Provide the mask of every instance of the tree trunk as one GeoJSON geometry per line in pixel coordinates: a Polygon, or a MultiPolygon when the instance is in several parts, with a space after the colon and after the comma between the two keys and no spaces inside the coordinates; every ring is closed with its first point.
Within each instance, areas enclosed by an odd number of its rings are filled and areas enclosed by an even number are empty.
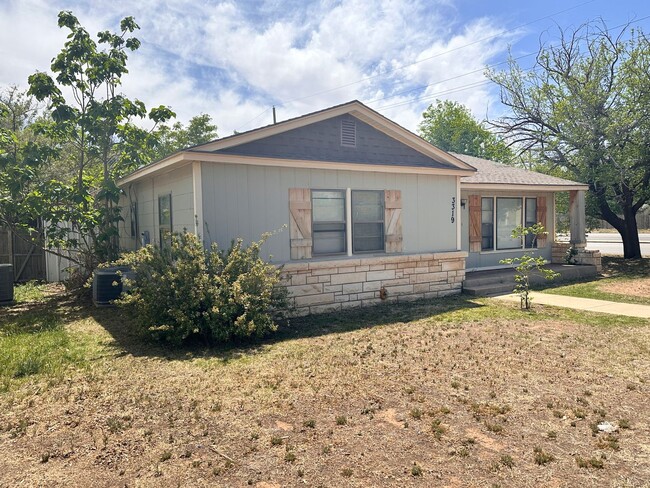
{"type": "Polygon", "coordinates": [[[633,208],[625,206],[627,207],[623,209],[623,218],[624,224],[623,229],[618,231],[622,238],[624,250],[624,259],[638,259],[642,258],[636,218],[636,213],[633,208]]]}

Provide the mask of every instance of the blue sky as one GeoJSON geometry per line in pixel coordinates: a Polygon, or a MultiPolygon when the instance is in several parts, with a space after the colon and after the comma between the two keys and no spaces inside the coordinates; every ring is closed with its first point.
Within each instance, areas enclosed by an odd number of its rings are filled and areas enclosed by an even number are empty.
{"type": "Polygon", "coordinates": [[[643,1],[579,0],[522,2],[511,0],[490,1],[470,0],[288,0],[234,1],[200,0],[137,1],[0,0],[0,87],[15,84],[25,87],[27,76],[37,70],[45,71],[65,40],[66,33],[57,27],[58,10],[72,10],[90,32],[117,28],[120,18],[132,14],[142,29],[137,34],[143,47],[131,56],[123,91],[129,96],[143,100],[149,106],[163,104],[171,106],[183,122],[200,113],[210,113],[222,136],[271,123],[271,106],[276,105],[279,121],[357,98],[411,130],[415,130],[425,108],[437,98],[456,100],[468,106],[479,119],[503,114],[497,91],[483,76],[485,66],[504,62],[510,49],[524,67],[531,67],[540,42],[552,43],[557,37],[557,28],[570,29],[600,17],[612,28],[630,21],[650,34],[650,6],[643,1]]]}

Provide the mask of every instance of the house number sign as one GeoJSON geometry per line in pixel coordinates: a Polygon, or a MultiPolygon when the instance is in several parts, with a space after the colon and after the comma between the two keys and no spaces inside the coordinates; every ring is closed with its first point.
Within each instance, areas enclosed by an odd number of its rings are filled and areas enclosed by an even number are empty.
{"type": "Polygon", "coordinates": [[[455,221],[456,202],[456,198],[454,195],[451,200],[451,223],[454,223],[455,221]]]}

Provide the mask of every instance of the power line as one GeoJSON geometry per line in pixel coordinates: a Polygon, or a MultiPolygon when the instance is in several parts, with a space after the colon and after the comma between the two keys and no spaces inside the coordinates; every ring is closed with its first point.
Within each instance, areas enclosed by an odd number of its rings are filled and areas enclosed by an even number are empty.
{"type": "Polygon", "coordinates": [[[405,68],[457,51],[473,45],[493,39],[535,23],[575,9],[594,2],[596,0],[589,0],[574,6],[531,21],[501,32],[497,34],[476,40],[470,43],[447,50],[417,61],[393,68],[378,74],[369,76],[352,82],[308,95],[291,99],[281,103],[278,105],[283,105],[328,93],[357,84],[374,79],[405,68]]]}

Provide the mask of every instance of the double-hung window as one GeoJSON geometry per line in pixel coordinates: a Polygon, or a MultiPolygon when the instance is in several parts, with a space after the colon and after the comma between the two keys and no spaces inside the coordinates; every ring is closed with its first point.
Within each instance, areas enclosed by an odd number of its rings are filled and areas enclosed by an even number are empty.
{"type": "Polygon", "coordinates": [[[313,250],[313,255],[343,254],[347,252],[346,213],[346,194],[345,190],[332,190],[330,191],[312,190],[312,216],[313,250]]]}
{"type": "Polygon", "coordinates": [[[371,190],[312,190],[311,194],[312,206],[312,225],[313,255],[331,255],[348,253],[348,236],[351,236],[351,253],[383,252],[385,248],[384,211],[384,192],[371,190]],[[347,201],[348,193],[352,199],[347,201]]]}
{"type": "Polygon", "coordinates": [[[356,190],[351,192],[352,200],[352,231],[353,253],[372,252],[384,252],[384,191],[356,190]]]}
{"type": "Polygon", "coordinates": [[[509,197],[482,197],[481,202],[481,232],[482,240],[481,247],[482,251],[503,250],[510,250],[535,247],[535,236],[528,234],[524,242],[519,238],[512,238],[512,231],[519,226],[529,227],[537,223],[537,198],[509,197]]]}

